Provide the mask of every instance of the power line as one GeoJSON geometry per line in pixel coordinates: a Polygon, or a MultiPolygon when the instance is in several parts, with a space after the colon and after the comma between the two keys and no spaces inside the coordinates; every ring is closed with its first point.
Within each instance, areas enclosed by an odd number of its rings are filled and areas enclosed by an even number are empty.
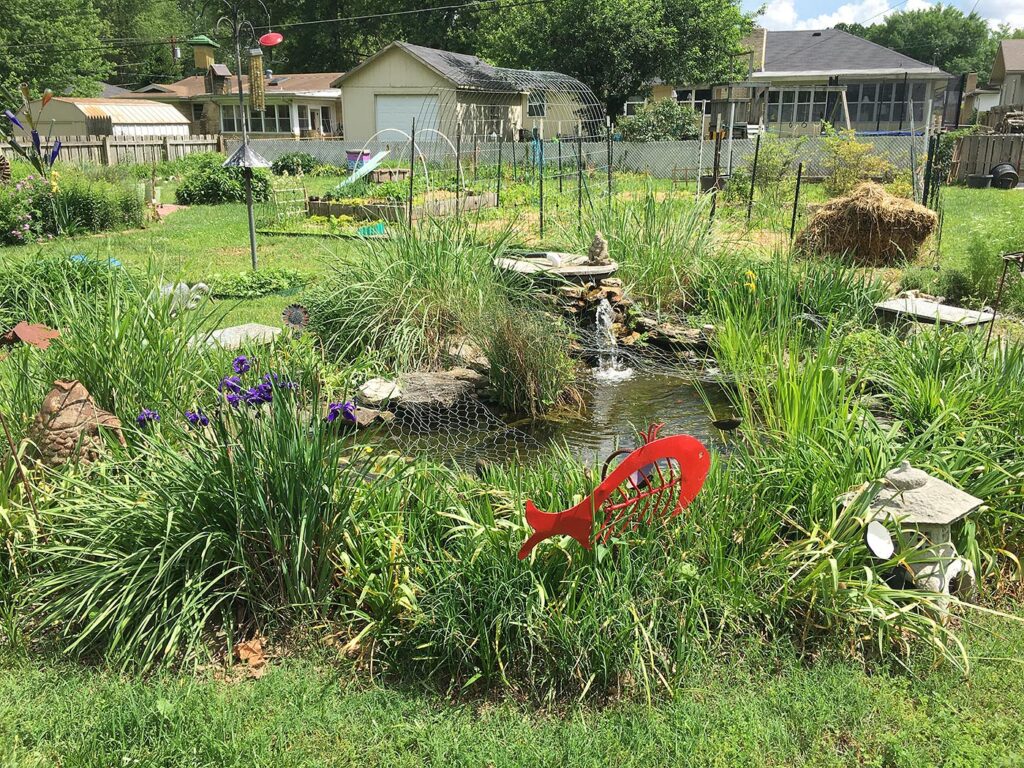
{"type": "MultiPolygon", "coordinates": [[[[474,8],[488,11],[527,6],[547,4],[551,0],[472,0],[471,2],[355,16],[292,22],[262,26],[253,26],[256,30],[269,29],[282,29],[294,27],[346,22],[364,21],[436,12],[474,8]]],[[[156,39],[136,38],[99,38],[98,44],[85,46],[55,48],[61,43],[16,43],[7,47],[10,49],[21,49],[44,50],[50,53],[93,51],[115,51],[127,48],[183,44],[185,40],[176,37],[156,39]]],[[[214,40],[227,41],[229,37],[215,37],[214,40]]]]}

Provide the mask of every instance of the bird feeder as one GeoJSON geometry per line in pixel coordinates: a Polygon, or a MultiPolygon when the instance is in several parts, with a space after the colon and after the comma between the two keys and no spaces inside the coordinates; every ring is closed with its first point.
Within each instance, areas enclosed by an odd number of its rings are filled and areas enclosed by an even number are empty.
{"type": "MultiPolygon", "coordinates": [[[[952,526],[980,507],[983,501],[905,462],[885,475],[881,489],[868,507],[873,521],[868,524],[867,537],[868,546],[877,557],[888,559],[898,549],[888,536],[887,523],[895,523],[902,532],[902,543],[918,549],[925,556],[912,558],[907,564],[913,574],[915,587],[948,596],[953,591],[967,592],[974,585],[973,565],[957,552],[951,537],[952,526]]],[[[939,605],[944,609],[946,600],[939,605]]]]}

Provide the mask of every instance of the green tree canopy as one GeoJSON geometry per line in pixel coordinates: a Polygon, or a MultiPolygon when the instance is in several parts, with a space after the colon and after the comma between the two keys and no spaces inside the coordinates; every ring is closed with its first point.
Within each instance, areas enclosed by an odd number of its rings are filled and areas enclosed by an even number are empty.
{"type": "Polygon", "coordinates": [[[739,0],[550,0],[546,3],[509,8],[482,17],[480,54],[499,65],[559,71],[573,76],[590,86],[607,104],[611,113],[619,113],[629,95],[645,92],[656,79],[672,82],[719,82],[741,73],[746,63],[740,55],[740,41],[752,26],[750,18],[742,12],[739,0]]]}
{"type": "MultiPolygon", "coordinates": [[[[133,90],[153,82],[166,82],[178,79],[183,75],[182,62],[174,59],[170,42],[151,42],[155,40],[167,41],[171,38],[186,39],[189,34],[181,3],[177,0],[93,0],[100,16],[106,24],[110,38],[125,42],[110,45],[104,55],[113,67],[109,81],[133,90]]],[[[183,59],[191,59],[191,54],[187,47],[181,46],[183,59]]]]}
{"type": "Polygon", "coordinates": [[[965,13],[955,6],[938,4],[927,9],[892,13],[881,23],[865,26],[857,24],[839,24],[837,27],[926,63],[932,64],[951,74],[978,72],[980,81],[987,82],[994,58],[998,38],[991,31],[987,21],[975,12],[965,13]]]}
{"type": "Polygon", "coordinates": [[[13,94],[24,81],[36,95],[49,87],[58,95],[66,93],[81,96],[92,96],[99,92],[99,82],[110,72],[110,66],[104,59],[101,38],[106,31],[92,0],[50,0],[43,2],[28,0],[4,0],[4,20],[0,25],[0,87],[13,94]]]}

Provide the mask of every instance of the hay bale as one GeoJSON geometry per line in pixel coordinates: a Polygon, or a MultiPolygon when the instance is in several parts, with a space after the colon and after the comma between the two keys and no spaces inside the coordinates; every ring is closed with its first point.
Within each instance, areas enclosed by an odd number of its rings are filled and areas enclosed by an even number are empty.
{"type": "Polygon", "coordinates": [[[806,253],[845,255],[860,266],[891,266],[912,259],[920,247],[937,226],[938,218],[935,212],[910,200],[889,194],[878,183],[866,182],[854,188],[849,195],[833,199],[818,207],[812,214],[807,225],[796,240],[796,247],[806,253]]]}

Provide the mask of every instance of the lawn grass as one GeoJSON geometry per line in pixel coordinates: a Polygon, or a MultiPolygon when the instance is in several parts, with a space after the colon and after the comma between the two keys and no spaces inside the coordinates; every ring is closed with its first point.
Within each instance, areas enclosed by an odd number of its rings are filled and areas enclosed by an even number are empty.
{"type": "MultiPolygon", "coordinates": [[[[140,230],[57,240],[46,244],[0,248],[0,267],[15,268],[17,261],[39,252],[83,253],[103,259],[111,256],[129,265],[144,267],[152,265],[171,278],[194,282],[208,279],[212,273],[237,273],[250,268],[246,214],[241,203],[215,206],[196,206],[173,213],[162,222],[140,230]]],[[[941,253],[942,266],[958,266],[963,263],[973,233],[1000,240],[1024,238],[1018,223],[1024,215],[1024,193],[950,187],[943,191],[946,212],[941,253]]],[[[293,268],[312,276],[324,274],[328,264],[359,246],[351,239],[257,235],[260,266],[293,268]]],[[[766,229],[743,233],[745,205],[723,206],[715,225],[740,247],[769,250],[780,245],[789,217],[774,214],[761,222],[766,229]]],[[[297,297],[298,289],[236,304],[226,315],[229,323],[256,322],[280,325],[280,311],[297,297]]],[[[559,198],[550,197],[545,209],[548,217],[545,244],[555,247],[565,231],[575,228],[575,203],[569,189],[559,198]]],[[[520,222],[519,238],[537,241],[536,216],[529,216],[530,205],[524,202],[505,213],[520,222]]],[[[639,195],[639,181],[632,175],[616,182],[620,197],[639,195]]],[[[819,184],[804,186],[803,203],[820,202],[825,198],[819,184]]],[[[934,264],[933,249],[927,248],[918,261],[924,264],[934,264]]],[[[309,179],[317,186],[334,186],[336,178],[309,179]]],[[[494,211],[483,211],[485,222],[501,215],[494,211]]]]}
{"type": "Polygon", "coordinates": [[[1019,648],[1024,641],[1024,624],[989,617],[965,632],[975,667],[966,681],[948,669],[869,673],[846,661],[801,662],[785,649],[711,663],[692,672],[684,686],[662,701],[539,711],[508,702],[454,701],[417,690],[353,682],[353,675],[341,666],[307,657],[276,663],[262,679],[232,684],[166,672],[147,679],[37,658],[0,661],[0,764],[7,766],[352,766],[608,766],[1019,766],[1024,749],[1024,675],[1020,674],[1019,648]]]}

